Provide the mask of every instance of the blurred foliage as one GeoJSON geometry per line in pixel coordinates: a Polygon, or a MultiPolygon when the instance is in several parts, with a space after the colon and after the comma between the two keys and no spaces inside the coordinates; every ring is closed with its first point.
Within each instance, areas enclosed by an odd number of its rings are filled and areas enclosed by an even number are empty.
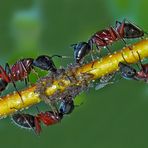
{"type": "MultiPolygon", "coordinates": [[[[96,31],[114,24],[116,20],[121,20],[124,18],[128,18],[146,30],[148,30],[148,22],[146,19],[148,0],[137,1],[139,0],[116,0],[112,1],[104,0],[105,1],[97,0],[61,0],[63,1],[55,0],[54,1],[48,0],[14,0],[12,1],[2,1],[0,7],[0,28],[1,32],[0,37],[0,58],[1,58],[0,62],[3,66],[5,62],[12,64],[18,59],[26,57],[36,57],[41,54],[47,54],[49,55],[56,54],[73,56],[73,51],[70,47],[71,44],[87,40],[96,31]]],[[[82,103],[72,114],[64,118],[61,123],[50,127],[43,127],[43,131],[39,137],[35,136],[31,130],[30,132],[18,128],[12,124],[9,118],[2,120],[0,124],[1,141],[0,145],[6,148],[15,147],[23,148],[30,147],[41,148],[39,147],[64,148],[78,148],[82,147],[89,148],[99,148],[97,147],[106,148],[148,148],[148,143],[147,139],[148,133],[148,121],[147,117],[148,109],[148,93],[146,84],[132,81],[121,80],[120,82],[97,91],[92,89],[78,97],[76,103],[78,105],[82,103]]],[[[65,65],[73,61],[73,59],[55,59],[57,67],[65,65]]],[[[48,110],[48,106],[42,103],[38,106],[40,110],[48,110]]],[[[120,48],[124,45],[118,43],[113,46],[114,50],[120,48]]],[[[23,112],[37,113],[35,107],[23,112]]],[[[11,84],[5,93],[11,92],[13,88],[11,84]]],[[[32,75],[31,77],[31,82],[37,81],[32,75]]],[[[20,88],[24,87],[24,84],[17,84],[20,88]]]]}

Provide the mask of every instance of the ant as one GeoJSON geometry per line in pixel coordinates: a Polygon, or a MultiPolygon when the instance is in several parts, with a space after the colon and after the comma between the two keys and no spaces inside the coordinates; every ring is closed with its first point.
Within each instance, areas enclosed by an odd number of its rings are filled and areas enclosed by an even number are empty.
{"type": "Polygon", "coordinates": [[[118,21],[116,21],[115,27],[112,27],[112,26],[106,29],[104,29],[95,33],[90,39],[88,42],[90,45],[92,50],[93,48],[93,44],[95,44],[97,49],[100,51],[101,50],[100,47],[106,47],[110,53],[110,50],[108,46],[109,45],[110,45],[115,42],[119,40],[122,40],[125,45],[127,46],[127,45],[124,39],[130,39],[139,38],[143,37],[145,32],[140,28],[131,22],[126,19],[122,19],[124,20],[122,22],[118,21]]]}
{"type": "Polygon", "coordinates": [[[28,129],[32,129],[34,130],[36,134],[40,134],[41,130],[41,126],[40,124],[41,122],[47,126],[49,126],[60,122],[65,114],[70,114],[74,109],[74,103],[71,96],[67,96],[69,97],[63,99],[59,107],[59,111],[55,113],[56,112],[51,111],[41,112],[34,116],[29,114],[23,114],[19,113],[12,115],[12,119],[15,124],[20,127],[28,129]]]}
{"type": "MultiPolygon", "coordinates": [[[[93,50],[93,45],[96,45],[96,47],[98,50],[99,51],[101,50],[100,47],[106,47],[110,53],[110,50],[108,46],[115,42],[119,40],[122,40],[125,45],[127,46],[125,39],[129,39],[140,38],[144,36],[144,34],[148,34],[145,32],[140,28],[131,22],[125,19],[122,22],[118,21],[116,21],[116,23],[115,27],[110,27],[97,32],[90,38],[88,42],[80,42],[76,44],[71,45],[74,49],[74,58],[76,62],[76,63],[80,63],[84,61],[81,60],[93,50]]],[[[93,56],[92,59],[93,61],[93,56]]]]}
{"type": "Polygon", "coordinates": [[[41,112],[38,114],[34,116],[29,114],[22,114],[18,113],[13,115],[12,118],[12,120],[16,125],[22,127],[20,128],[32,129],[34,130],[36,134],[40,134],[41,130],[41,122],[47,126],[49,126],[60,122],[63,117],[63,114],[61,113],[57,113],[55,116],[55,113],[51,111],[47,111],[45,112],[41,112]]]}
{"type": "MultiPolygon", "coordinates": [[[[21,98],[21,95],[18,90],[15,84],[16,81],[21,81],[25,80],[26,85],[27,83],[29,74],[34,70],[34,67],[37,67],[43,70],[49,71],[49,70],[54,73],[58,70],[57,69],[52,59],[53,57],[57,57],[64,58],[65,56],[56,55],[50,56],[52,57],[45,55],[41,55],[34,60],[33,58],[26,58],[18,60],[15,64],[10,67],[8,63],[6,63],[5,70],[0,64],[0,92],[1,92],[7,88],[8,83],[13,83],[14,87],[21,98]]],[[[23,103],[23,100],[22,101],[23,103]]]]}
{"type": "Polygon", "coordinates": [[[148,82],[148,64],[142,64],[141,61],[140,54],[137,52],[139,59],[139,63],[140,61],[141,68],[139,68],[140,70],[138,71],[134,68],[131,66],[126,62],[126,64],[121,62],[118,64],[119,68],[120,73],[121,71],[121,76],[126,79],[141,80],[146,81],[144,82],[148,82]]]}

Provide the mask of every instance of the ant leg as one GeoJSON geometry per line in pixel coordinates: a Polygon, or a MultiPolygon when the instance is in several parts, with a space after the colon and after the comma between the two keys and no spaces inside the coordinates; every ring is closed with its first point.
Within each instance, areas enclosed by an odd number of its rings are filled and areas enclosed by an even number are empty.
{"type": "Polygon", "coordinates": [[[93,50],[93,41],[90,39],[88,42],[89,45],[91,50],[93,50]]]}
{"type": "Polygon", "coordinates": [[[106,47],[109,52],[110,55],[111,53],[111,51],[109,47],[107,45],[106,47]]]}
{"type": "MultiPolygon", "coordinates": [[[[126,61],[126,59],[124,57],[122,52],[122,57],[127,65],[132,64],[126,61]]],[[[141,70],[138,64],[136,64],[137,67],[139,70],[141,70]]],[[[140,63],[142,68],[144,68],[142,67],[142,63],[140,63]]],[[[140,62],[142,61],[140,60],[140,62]]],[[[139,54],[139,53],[138,54],[139,54]]],[[[139,56],[139,55],[138,55],[139,56]]],[[[139,57],[140,58],[140,57],[139,57]]],[[[134,79],[134,78],[133,79],[134,79]]]]}
{"type": "Polygon", "coordinates": [[[91,66],[92,69],[94,65],[94,62],[95,64],[94,58],[91,52],[91,57],[93,62],[91,66]]]}
{"type": "Polygon", "coordinates": [[[25,82],[26,87],[27,87],[28,81],[29,80],[25,78],[24,80],[25,82]]]}
{"type": "Polygon", "coordinates": [[[44,95],[40,97],[45,101],[45,103],[49,105],[55,116],[58,112],[59,112],[55,103],[51,103],[53,102],[46,96],[44,95]]]}
{"type": "Polygon", "coordinates": [[[127,62],[123,54],[123,51],[121,54],[123,59],[127,65],[132,64],[128,62],[127,62]]]}
{"type": "Polygon", "coordinates": [[[94,57],[92,53],[93,52],[90,52],[92,61],[94,61],[94,57]]]}
{"type": "Polygon", "coordinates": [[[97,51],[99,53],[100,57],[102,57],[101,52],[101,48],[100,47],[96,45],[97,51]]]}
{"type": "Polygon", "coordinates": [[[64,58],[70,58],[72,57],[66,56],[56,55],[52,55],[51,58],[55,57],[64,58]]]}
{"type": "MultiPolygon", "coordinates": [[[[23,69],[27,75],[27,70],[22,61],[20,61],[21,66],[19,67],[23,68],[23,69]]],[[[24,79],[25,81],[25,85],[27,86],[29,81],[29,77],[27,76],[28,77],[24,79]]]]}
{"type": "Polygon", "coordinates": [[[38,80],[39,79],[39,75],[38,74],[35,70],[36,69],[32,68],[32,74],[33,72],[36,76],[38,80]]]}
{"type": "MultiPolygon", "coordinates": [[[[145,70],[141,61],[141,58],[139,52],[137,51],[138,56],[140,65],[143,71],[145,72],[145,70]]],[[[139,70],[141,70],[138,64],[137,63],[139,70]]]]}
{"type": "MultiPolygon", "coordinates": [[[[128,45],[125,40],[120,34],[114,27],[111,27],[114,31],[118,37],[119,38],[122,40],[123,44],[131,50],[133,49],[129,46],[128,45]]],[[[123,27],[125,26],[121,27],[120,31],[122,29],[123,31],[123,27]]],[[[126,23],[125,22],[125,21],[124,19],[122,23],[126,23]]],[[[123,34],[122,32],[121,34],[123,34]]],[[[116,23],[117,23],[117,22],[116,21],[116,23]]],[[[123,25],[124,25],[125,24],[123,24],[123,25]]]]}
{"type": "Polygon", "coordinates": [[[16,91],[20,97],[23,104],[24,104],[24,103],[23,99],[19,91],[16,86],[14,79],[13,81],[13,76],[10,68],[8,63],[6,63],[5,67],[6,71],[7,69],[11,76],[10,77],[10,78],[16,91]]]}

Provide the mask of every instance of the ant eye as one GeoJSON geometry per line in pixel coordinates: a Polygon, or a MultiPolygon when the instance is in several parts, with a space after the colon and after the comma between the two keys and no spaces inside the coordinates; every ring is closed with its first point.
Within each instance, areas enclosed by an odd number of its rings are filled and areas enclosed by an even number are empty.
{"type": "Polygon", "coordinates": [[[131,75],[133,73],[130,71],[128,71],[128,74],[131,75]]]}

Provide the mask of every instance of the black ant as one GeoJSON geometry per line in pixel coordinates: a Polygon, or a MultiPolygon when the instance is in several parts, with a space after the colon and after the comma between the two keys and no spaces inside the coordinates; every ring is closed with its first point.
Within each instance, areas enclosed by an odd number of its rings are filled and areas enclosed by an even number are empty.
{"type": "Polygon", "coordinates": [[[137,52],[139,59],[139,63],[140,61],[141,68],[139,68],[140,70],[138,71],[134,68],[131,66],[126,62],[126,64],[121,62],[120,62],[118,66],[119,66],[119,71],[121,72],[121,76],[126,79],[141,80],[145,81],[146,83],[148,80],[148,64],[142,64],[141,61],[140,54],[137,52]]]}

